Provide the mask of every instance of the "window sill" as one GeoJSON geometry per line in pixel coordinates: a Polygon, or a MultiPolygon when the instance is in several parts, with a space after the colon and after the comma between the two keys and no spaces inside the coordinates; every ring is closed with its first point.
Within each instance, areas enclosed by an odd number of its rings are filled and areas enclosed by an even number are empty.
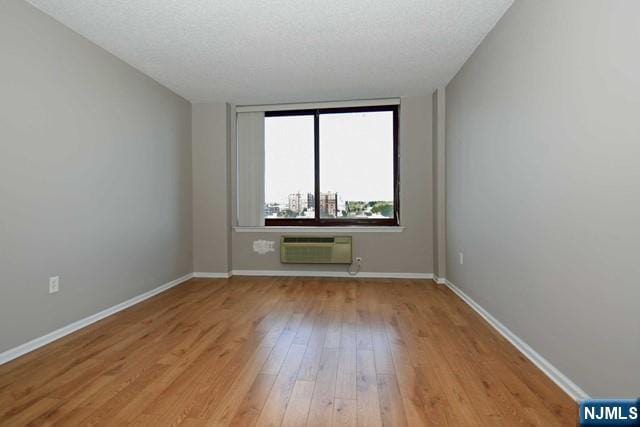
{"type": "Polygon", "coordinates": [[[245,227],[235,226],[233,228],[235,232],[250,233],[397,233],[402,232],[407,228],[403,226],[323,226],[319,227],[299,226],[273,226],[245,227]]]}

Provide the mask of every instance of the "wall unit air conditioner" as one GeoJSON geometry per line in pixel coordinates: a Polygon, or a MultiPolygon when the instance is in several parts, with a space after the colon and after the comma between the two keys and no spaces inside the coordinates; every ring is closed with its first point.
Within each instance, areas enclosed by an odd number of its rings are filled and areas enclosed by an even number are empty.
{"type": "Polygon", "coordinates": [[[281,263],[299,263],[322,264],[352,264],[352,236],[316,237],[312,237],[282,236],[280,243],[280,255],[281,263]]]}

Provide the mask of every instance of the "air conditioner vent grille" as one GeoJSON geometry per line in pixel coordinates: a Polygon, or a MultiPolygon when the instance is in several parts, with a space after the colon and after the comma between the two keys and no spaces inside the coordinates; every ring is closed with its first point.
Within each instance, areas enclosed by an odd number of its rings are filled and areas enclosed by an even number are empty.
{"type": "Polygon", "coordinates": [[[306,263],[315,264],[319,263],[334,264],[352,264],[352,240],[351,236],[328,237],[309,237],[281,236],[280,253],[282,263],[306,263]]]}
{"type": "Polygon", "coordinates": [[[284,237],[283,240],[284,243],[334,243],[335,239],[334,237],[284,237]]]}
{"type": "Polygon", "coordinates": [[[285,259],[290,263],[330,263],[332,256],[332,247],[285,247],[285,259]]]}

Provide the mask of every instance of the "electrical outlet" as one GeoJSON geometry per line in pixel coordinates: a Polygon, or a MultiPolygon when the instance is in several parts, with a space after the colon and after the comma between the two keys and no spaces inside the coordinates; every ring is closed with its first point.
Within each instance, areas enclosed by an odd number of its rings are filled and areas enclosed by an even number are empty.
{"type": "Polygon", "coordinates": [[[59,291],[59,276],[49,277],[49,293],[51,294],[55,293],[59,291]]]}
{"type": "Polygon", "coordinates": [[[361,262],[362,264],[362,259],[363,261],[362,257],[356,257],[355,259],[356,263],[360,264],[361,262]]]}
{"type": "Polygon", "coordinates": [[[463,265],[464,261],[464,255],[461,251],[459,254],[459,264],[462,265],[463,265]]]}

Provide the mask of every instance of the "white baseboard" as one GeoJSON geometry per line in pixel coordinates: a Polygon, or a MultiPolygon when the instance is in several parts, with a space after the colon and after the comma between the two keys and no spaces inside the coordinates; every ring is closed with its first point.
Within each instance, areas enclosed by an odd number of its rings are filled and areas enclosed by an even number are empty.
{"type": "Polygon", "coordinates": [[[433,279],[437,284],[446,285],[446,278],[441,277],[434,275],[434,277],[433,279]]]}
{"type": "Polygon", "coordinates": [[[433,279],[433,273],[415,273],[393,272],[360,272],[355,275],[351,275],[346,271],[315,271],[293,270],[232,270],[231,275],[244,276],[284,276],[289,277],[293,276],[304,277],[341,277],[364,278],[392,278],[415,279],[433,279]]]}
{"type": "Polygon", "coordinates": [[[555,367],[551,363],[538,353],[519,337],[499,321],[449,280],[443,279],[446,286],[450,289],[467,304],[482,317],[496,330],[555,383],[571,397],[577,402],[590,398],[588,394],[555,367]]]}
{"type": "Polygon", "coordinates": [[[199,278],[227,278],[231,277],[231,273],[229,272],[194,272],[192,277],[199,278]]]}
{"type": "Polygon", "coordinates": [[[0,354],[0,365],[12,360],[52,342],[114,314],[143,301],[176,286],[188,280],[193,277],[193,272],[179,278],[118,304],[101,311],[95,314],[67,325],[61,328],[4,352],[0,354]]]}

